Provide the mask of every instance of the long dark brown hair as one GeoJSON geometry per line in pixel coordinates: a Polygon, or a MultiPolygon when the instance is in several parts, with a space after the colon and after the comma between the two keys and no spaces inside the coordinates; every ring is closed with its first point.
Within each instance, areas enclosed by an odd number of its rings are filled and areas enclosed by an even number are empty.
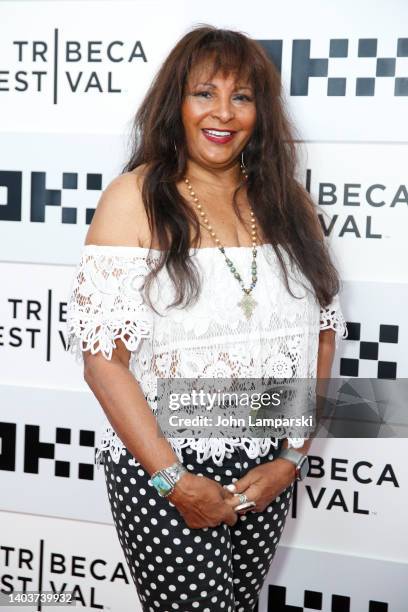
{"type": "MultiPolygon", "coordinates": [[[[254,130],[243,152],[247,174],[247,195],[263,234],[274,249],[283,271],[286,288],[296,298],[289,286],[286,265],[280,249],[285,251],[310,282],[321,306],[325,308],[339,291],[340,279],[331,259],[313,201],[306,189],[296,180],[295,173],[298,161],[294,135],[295,131],[286,114],[280,75],[260,44],[240,32],[202,25],[191,30],[179,40],[158,71],[137,112],[132,131],[132,153],[122,172],[128,172],[146,163],[142,195],[152,236],[156,237],[161,253],[156,268],[147,276],[144,287],[148,290],[155,275],[165,266],[174,285],[176,298],[170,306],[182,307],[198,297],[200,290],[199,276],[189,253],[191,236],[189,221],[195,232],[193,242],[200,238],[200,227],[198,217],[177,189],[176,183],[182,179],[186,170],[187,152],[181,110],[187,79],[191,70],[204,62],[213,67],[212,76],[220,71],[225,75],[231,74],[248,79],[254,90],[256,110],[256,122],[254,130]]],[[[243,179],[234,192],[233,208],[241,219],[236,197],[243,184],[243,179]]]]}

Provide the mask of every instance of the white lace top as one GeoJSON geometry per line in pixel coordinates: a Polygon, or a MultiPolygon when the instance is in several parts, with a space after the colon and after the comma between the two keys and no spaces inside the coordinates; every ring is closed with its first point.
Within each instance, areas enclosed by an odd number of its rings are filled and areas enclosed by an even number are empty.
{"type": "MultiPolygon", "coordinates": [[[[337,295],[327,309],[321,309],[309,282],[282,251],[290,270],[289,280],[292,291],[303,299],[295,299],[287,291],[277,257],[271,245],[265,244],[258,247],[258,281],[252,293],[257,305],[249,321],[238,304],[243,295],[241,287],[228,268],[218,248],[212,247],[189,250],[200,272],[201,292],[198,302],[186,308],[164,308],[174,300],[174,291],[165,266],[159,273],[150,290],[150,297],[159,315],[148,306],[140,288],[144,279],[161,252],[139,247],[85,245],[73,279],[67,310],[68,344],[67,349],[76,354],[77,361],[82,364],[82,350],[101,351],[107,359],[111,358],[116,339],[121,338],[131,354],[129,368],[137,380],[151,409],[156,411],[157,377],[208,378],[244,378],[279,377],[316,378],[319,330],[333,328],[336,332],[336,346],[341,337],[347,337],[347,330],[337,295]]],[[[278,441],[273,438],[171,438],[167,439],[181,461],[181,448],[189,446],[196,452],[199,463],[210,458],[220,466],[225,455],[239,445],[252,458],[265,455],[278,441]]],[[[106,418],[97,448],[96,461],[98,466],[104,453],[109,452],[116,463],[124,446],[106,418]]],[[[226,247],[226,253],[232,260],[247,287],[251,281],[252,247],[226,247]]],[[[305,440],[301,438],[289,438],[289,446],[300,447],[305,440]]]]}

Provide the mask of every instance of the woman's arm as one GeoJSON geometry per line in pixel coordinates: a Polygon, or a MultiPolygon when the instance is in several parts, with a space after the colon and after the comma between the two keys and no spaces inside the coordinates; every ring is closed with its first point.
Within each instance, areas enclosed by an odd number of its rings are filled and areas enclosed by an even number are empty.
{"type": "MultiPolygon", "coordinates": [[[[130,351],[121,339],[116,338],[111,358],[107,359],[101,350],[87,350],[83,351],[84,369],[84,378],[103,409],[110,423],[128,450],[145,469],[150,474],[176,462],[177,456],[168,441],[160,432],[156,418],[145,398],[139,383],[129,369],[130,351]]],[[[147,227],[143,205],[140,193],[140,185],[134,174],[129,173],[114,180],[104,192],[100,200],[85,241],[86,245],[125,246],[136,247],[141,245],[140,230],[147,227]]],[[[225,521],[232,526],[236,521],[238,516],[223,500],[233,495],[215,481],[186,472],[176,484],[169,498],[183,515],[189,527],[215,526],[225,521]]],[[[102,313],[102,318],[108,313],[102,313]]]]}
{"type": "MultiPolygon", "coordinates": [[[[148,405],[140,387],[129,369],[130,352],[119,338],[115,342],[117,348],[113,351],[111,360],[107,360],[101,352],[93,354],[89,351],[84,351],[84,379],[98,400],[109,421],[125,445],[150,474],[175,462],[177,457],[167,440],[159,436],[155,417],[148,405]]],[[[85,244],[123,246],[141,246],[148,230],[148,225],[141,196],[142,174],[126,173],[113,180],[104,191],[100,199],[86,237],[85,244]]]]}
{"type": "MultiPolygon", "coordinates": [[[[328,381],[331,375],[331,371],[336,347],[336,341],[335,336],[336,332],[332,329],[326,329],[321,331],[320,330],[318,351],[317,372],[316,396],[324,398],[327,387],[328,381]]],[[[313,439],[307,439],[301,447],[296,448],[297,451],[304,454],[308,453],[313,439]]],[[[288,448],[288,440],[284,439],[282,447],[284,448],[288,448]]],[[[295,477],[295,467],[292,463],[292,469],[293,477],[295,477]]],[[[283,460],[284,461],[290,465],[290,462],[283,460]]]]}
{"type": "Polygon", "coordinates": [[[108,361],[101,353],[92,354],[88,351],[84,353],[84,379],[99,402],[112,426],[126,447],[130,452],[150,474],[174,463],[178,458],[166,438],[160,436],[156,418],[149,406],[138,383],[129,369],[129,362],[130,354],[121,340],[115,340],[117,347],[113,352],[112,359],[108,361]]]}

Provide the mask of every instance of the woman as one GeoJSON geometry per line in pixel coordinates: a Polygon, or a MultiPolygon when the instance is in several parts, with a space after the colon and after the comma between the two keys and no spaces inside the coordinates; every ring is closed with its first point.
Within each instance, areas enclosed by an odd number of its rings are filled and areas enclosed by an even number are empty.
{"type": "Polygon", "coordinates": [[[84,360],[84,376],[109,420],[97,454],[97,463],[103,463],[113,520],[144,611],[253,611],[285,523],[295,479],[304,477],[309,440],[294,438],[166,438],[157,434],[157,379],[166,378],[329,377],[336,339],[347,334],[337,297],[340,281],[328,254],[312,200],[294,177],[296,162],[292,133],[282,105],[280,76],[258,43],[240,33],[207,26],[193,29],[178,42],[158,72],[136,116],[134,150],[123,172],[103,191],[88,234],[69,300],[69,343],[84,360]]]}

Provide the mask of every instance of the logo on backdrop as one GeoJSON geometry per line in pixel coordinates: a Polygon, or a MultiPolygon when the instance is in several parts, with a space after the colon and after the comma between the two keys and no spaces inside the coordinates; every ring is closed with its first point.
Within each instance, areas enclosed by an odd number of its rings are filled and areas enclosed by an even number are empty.
{"type": "MultiPolygon", "coordinates": [[[[98,589],[105,583],[109,583],[110,587],[123,589],[125,585],[133,586],[124,563],[107,558],[94,558],[72,553],[50,543],[47,550],[47,541],[41,538],[35,546],[31,544],[20,547],[12,543],[7,545],[3,536],[0,548],[0,566],[3,570],[0,574],[0,580],[2,603],[8,594],[36,591],[59,593],[72,592],[72,601],[77,603],[79,607],[90,609],[110,609],[98,598],[98,589]]],[[[38,601],[35,609],[40,612],[48,608],[38,601]]]]}
{"type": "MultiPolygon", "coordinates": [[[[23,195],[22,188],[24,175],[22,171],[0,170],[0,221],[20,221],[24,218],[36,223],[46,223],[49,208],[60,209],[60,223],[65,224],[91,224],[95,208],[72,205],[75,200],[82,202],[84,192],[95,192],[95,206],[102,190],[102,173],[93,173],[61,172],[61,178],[57,184],[50,185],[45,172],[32,171],[26,181],[30,185],[28,211],[23,210],[23,195]],[[63,201],[70,201],[69,207],[63,201]]],[[[330,221],[325,214],[319,214],[322,227],[326,236],[350,237],[372,239],[382,239],[381,217],[375,218],[377,210],[388,207],[393,211],[398,206],[408,206],[408,187],[404,183],[392,188],[383,184],[375,183],[368,185],[353,183],[338,185],[332,182],[320,182],[316,185],[312,185],[312,170],[307,169],[305,180],[305,187],[313,196],[319,206],[330,211],[330,206],[336,206],[336,210],[345,211],[345,215],[337,213],[330,215],[330,221]],[[357,216],[350,211],[356,207],[367,212],[365,217],[357,216]]]]}
{"type": "Polygon", "coordinates": [[[363,377],[383,379],[397,379],[397,362],[383,359],[381,355],[383,348],[389,349],[389,345],[394,345],[398,344],[399,326],[390,324],[379,324],[377,337],[366,337],[362,332],[362,327],[364,330],[364,323],[356,322],[347,322],[348,336],[345,340],[354,341],[353,349],[355,352],[355,358],[345,357],[340,358],[340,376],[355,377],[363,377]],[[365,372],[360,371],[364,368],[365,372]]]}
{"type": "MultiPolygon", "coordinates": [[[[309,610],[313,610],[337,612],[349,612],[353,610],[352,605],[352,599],[350,596],[337,594],[328,594],[316,591],[308,590],[304,590],[304,606],[298,606],[288,605],[287,600],[286,587],[275,585],[268,585],[268,612],[304,612],[305,609],[309,610]]],[[[389,607],[388,603],[369,600],[365,609],[359,609],[359,612],[388,612],[389,607]]]]}
{"type": "Polygon", "coordinates": [[[119,82],[115,69],[118,64],[130,64],[133,71],[135,63],[145,64],[148,60],[141,40],[131,41],[114,40],[110,41],[92,40],[65,40],[60,30],[56,27],[47,40],[12,40],[11,57],[18,65],[17,71],[2,70],[0,92],[38,92],[51,97],[55,105],[62,101],[65,94],[119,94],[123,92],[123,82],[119,82]]]}
{"type": "Polygon", "coordinates": [[[73,450],[73,454],[77,455],[76,447],[85,447],[90,449],[89,454],[90,459],[94,457],[95,441],[95,431],[80,429],[74,432],[71,428],[61,427],[56,427],[53,439],[45,439],[41,432],[40,426],[31,424],[25,424],[23,433],[24,443],[24,449],[18,448],[17,424],[10,422],[0,422],[0,470],[7,471],[16,471],[17,452],[24,457],[23,472],[27,474],[39,474],[41,466],[44,460],[52,461],[55,477],[76,478],[83,480],[94,480],[94,464],[90,462],[70,461],[58,459],[58,448],[69,446],[73,450]]]}
{"type": "MultiPolygon", "coordinates": [[[[321,79],[324,85],[327,96],[375,96],[375,88],[377,80],[387,78],[390,84],[390,95],[399,96],[408,96],[408,75],[399,73],[399,59],[408,57],[408,38],[400,38],[395,41],[395,45],[385,58],[378,52],[382,42],[376,38],[358,38],[357,43],[357,56],[349,52],[350,38],[328,40],[326,57],[313,57],[311,51],[312,39],[292,40],[292,54],[290,84],[289,90],[291,96],[308,96],[310,79],[321,79]],[[357,58],[372,59],[372,69],[363,76],[353,77],[349,75],[350,67],[355,65],[357,58]],[[337,74],[343,67],[343,76],[339,77],[330,76],[331,69],[337,74]]],[[[283,53],[283,40],[259,40],[276,66],[281,72],[283,53]]]]}
{"type": "MultiPolygon", "coordinates": [[[[45,289],[38,298],[15,295],[8,297],[3,297],[5,303],[0,305],[0,309],[5,315],[7,323],[3,321],[0,327],[0,347],[9,346],[15,349],[21,348],[35,352],[36,359],[42,351],[46,361],[52,361],[54,347],[59,347],[65,354],[67,345],[66,332],[66,324],[67,304],[66,299],[60,300],[54,289],[45,289]],[[46,298],[41,297],[45,294],[46,298]]],[[[347,321],[348,336],[343,342],[350,342],[350,349],[354,355],[339,358],[339,375],[346,377],[388,379],[396,379],[398,371],[397,355],[399,334],[399,325],[388,323],[378,323],[378,333],[375,337],[369,336],[364,332],[364,323],[353,321],[347,321]]]]}
{"type": "MultiPolygon", "coordinates": [[[[78,208],[72,205],[66,206],[62,203],[64,193],[67,198],[72,198],[72,192],[76,191],[80,200],[80,190],[95,191],[99,193],[102,189],[102,174],[88,173],[80,176],[74,172],[62,172],[59,188],[50,188],[47,184],[47,177],[45,172],[30,172],[30,184],[29,221],[42,223],[46,222],[46,213],[47,207],[58,207],[61,212],[60,221],[64,224],[91,224],[95,208],[85,208],[82,218],[78,218],[78,208]]],[[[23,173],[19,171],[0,171],[0,187],[7,193],[6,200],[0,202],[0,221],[21,221],[23,217],[23,199],[22,195],[23,173]]]]}
{"type": "Polygon", "coordinates": [[[6,315],[9,323],[0,325],[0,348],[6,345],[15,349],[22,348],[33,351],[38,360],[39,351],[44,351],[43,355],[48,363],[52,357],[53,338],[57,336],[61,348],[65,353],[67,344],[66,337],[66,322],[67,302],[59,300],[52,289],[46,290],[47,300],[34,299],[18,296],[8,298],[4,297],[6,304],[1,309],[6,315]]]}
{"type": "Polygon", "coordinates": [[[331,182],[320,182],[316,185],[312,185],[312,172],[309,168],[306,172],[306,188],[309,193],[313,192],[313,197],[317,204],[325,211],[331,212],[329,206],[335,206],[337,210],[346,214],[331,214],[329,221],[326,215],[318,213],[324,233],[327,237],[334,235],[339,238],[346,237],[373,239],[383,239],[380,222],[383,217],[375,218],[376,210],[387,207],[392,210],[401,205],[405,207],[408,205],[408,185],[402,184],[391,188],[379,183],[364,185],[360,183],[345,183],[341,185],[331,182]],[[357,216],[352,213],[354,207],[359,213],[362,209],[368,213],[365,217],[357,216]]]}
{"type": "MultiPolygon", "coordinates": [[[[400,487],[394,468],[391,463],[374,464],[366,459],[354,462],[347,458],[337,458],[333,457],[330,459],[319,456],[309,455],[309,469],[308,478],[314,478],[317,482],[312,486],[306,483],[303,488],[302,498],[309,508],[363,515],[368,515],[373,511],[364,503],[364,494],[357,490],[352,490],[352,486],[360,485],[382,487],[388,490],[400,487]],[[325,478],[324,485],[320,486],[319,480],[325,478]]],[[[298,504],[298,489],[295,482],[291,512],[292,518],[297,518],[298,504]]]]}
{"type": "MultiPolygon", "coordinates": [[[[10,55],[18,67],[14,70],[1,70],[1,83],[0,92],[38,92],[51,97],[54,104],[59,104],[66,94],[119,94],[126,90],[126,77],[118,75],[115,66],[125,64],[134,65],[148,61],[142,40],[125,41],[121,40],[66,40],[57,27],[47,39],[13,40],[10,55]]],[[[398,38],[385,56],[379,50],[382,41],[377,38],[360,38],[355,41],[348,38],[337,38],[327,40],[327,53],[325,57],[313,57],[311,51],[312,39],[285,41],[281,39],[259,40],[274,63],[280,71],[284,52],[291,43],[291,71],[289,93],[293,96],[308,96],[310,79],[323,79],[327,96],[375,96],[376,82],[380,79],[389,79],[391,96],[408,96],[408,75],[404,74],[399,64],[401,59],[408,57],[408,38],[398,38]],[[350,76],[351,69],[359,58],[372,60],[372,68],[367,70],[364,63],[364,74],[358,77],[350,76]],[[350,52],[348,48],[353,46],[357,41],[357,53],[350,52]],[[342,76],[330,76],[339,72],[339,65],[343,68],[342,76]]]]}

